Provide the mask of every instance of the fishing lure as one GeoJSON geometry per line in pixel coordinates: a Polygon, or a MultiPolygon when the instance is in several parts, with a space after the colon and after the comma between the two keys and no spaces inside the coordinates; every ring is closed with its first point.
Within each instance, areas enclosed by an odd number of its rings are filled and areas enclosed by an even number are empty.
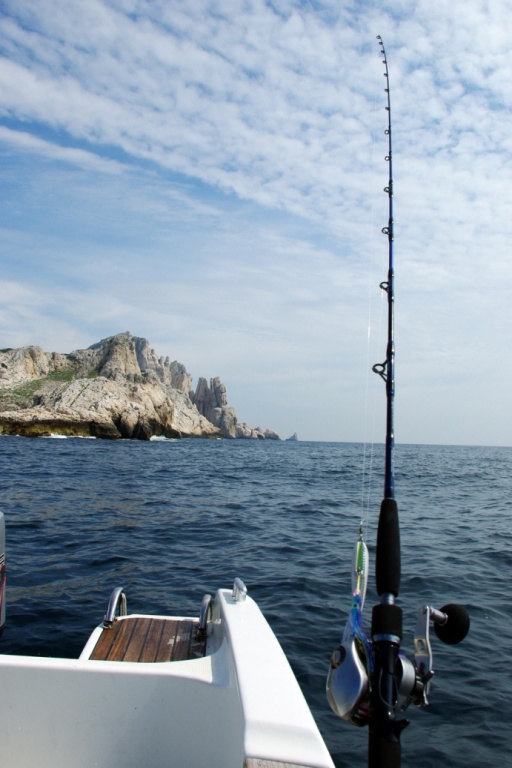
{"type": "Polygon", "coordinates": [[[372,645],[364,629],[363,622],[363,611],[367,586],[369,567],[369,558],[368,549],[363,537],[363,523],[360,523],[359,536],[354,549],[351,568],[352,586],[352,600],[348,616],[339,647],[333,652],[327,681],[327,696],[331,707],[338,716],[360,726],[368,723],[368,702],[369,684],[373,671],[373,652],[372,645]]]}
{"type": "Polygon", "coordinates": [[[354,549],[351,572],[352,576],[352,601],[348,620],[343,635],[342,640],[353,638],[359,643],[360,649],[365,658],[367,673],[371,674],[373,670],[373,651],[371,643],[363,627],[363,610],[366,593],[369,569],[369,558],[368,549],[363,536],[363,524],[361,521],[359,532],[359,537],[354,549]]]}

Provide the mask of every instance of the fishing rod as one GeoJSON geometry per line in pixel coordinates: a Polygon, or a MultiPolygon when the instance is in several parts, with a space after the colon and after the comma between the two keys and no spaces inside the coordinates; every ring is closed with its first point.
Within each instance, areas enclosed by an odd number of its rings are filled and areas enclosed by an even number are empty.
{"type": "Polygon", "coordinates": [[[372,370],[380,375],[386,386],[386,419],[384,497],[381,504],[378,526],[376,552],[376,587],[381,602],[373,607],[371,633],[374,652],[374,668],[371,682],[369,716],[369,739],[368,762],[370,768],[381,765],[400,765],[400,732],[409,722],[395,717],[398,697],[396,671],[402,633],[402,609],[394,603],[400,588],[401,566],[400,535],[398,509],[394,496],[394,407],[395,385],[394,290],[394,243],[391,103],[388,65],[382,38],[377,36],[385,69],[388,122],[385,132],[388,138],[388,154],[385,159],[389,168],[389,184],[384,190],[388,196],[388,226],[381,229],[388,239],[388,281],[380,283],[380,288],[386,292],[388,305],[388,330],[386,358],[383,363],[374,365],[372,370]]]}
{"type": "Polygon", "coordinates": [[[384,380],[386,387],[386,419],[384,493],[380,508],[377,534],[375,575],[377,593],[381,601],[373,606],[370,638],[366,633],[363,624],[363,611],[369,567],[369,558],[361,524],[352,562],[352,601],[347,622],[339,645],[332,654],[327,681],[327,698],[332,709],[340,717],[358,726],[369,726],[368,753],[368,768],[401,768],[400,734],[410,721],[398,716],[411,704],[422,707],[427,705],[431,678],[434,673],[429,631],[432,622],[437,635],[444,643],[453,644],[460,642],[469,630],[469,615],[463,606],[449,603],[440,610],[425,605],[419,610],[414,641],[414,661],[407,659],[400,651],[402,636],[402,610],[395,602],[400,590],[401,566],[400,533],[398,509],[395,497],[394,456],[394,400],[395,396],[394,267],[393,174],[391,105],[388,63],[382,38],[377,36],[385,70],[388,118],[385,133],[388,138],[388,153],[385,158],[389,171],[389,181],[384,190],[388,197],[388,225],[381,230],[388,238],[388,279],[379,284],[388,297],[386,360],[371,369],[384,380]]]}

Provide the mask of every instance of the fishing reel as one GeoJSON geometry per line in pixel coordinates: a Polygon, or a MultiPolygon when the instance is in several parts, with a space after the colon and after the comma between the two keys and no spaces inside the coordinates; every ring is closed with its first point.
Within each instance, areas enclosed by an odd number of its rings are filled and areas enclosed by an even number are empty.
{"type": "MultiPolygon", "coordinates": [[[[374,644],[365,634],[362,625],[362,610],[366,588],[368,553],[360,532],[353,563],[353,598],[349,616],[340,645],[332,652],[327,681],[327,697],[332,710],[340,717],[360,727],[369,724],[370,695],[374,668],[374,644]]],[[[398,653],[394,675],[395,683],[395,712],[406,710],[410,704],[420,707],[428,705],[430,682],[434,674],[432,650],[430,640],[430,624],[433,623],[435,632],[441,641],[448,644],[456,644],[463,640],[469,629],[469,615],[464,607],[456,604],[447,604],[440,611],[427,605],[420,609],[416,626],[414,642],[414,659],[410,660],[404,654],[398,653]]],[[[396,645],[401,638],[395,637],[396,645]]]]}

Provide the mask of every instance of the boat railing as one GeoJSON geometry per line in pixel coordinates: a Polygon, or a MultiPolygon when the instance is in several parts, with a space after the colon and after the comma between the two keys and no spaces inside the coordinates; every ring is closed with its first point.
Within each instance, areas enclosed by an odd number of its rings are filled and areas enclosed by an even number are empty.
{"type": "Polygon", "coordinates": [[[127,616],[127,598],[123,587],[116,587],[111,594],[106,614],[103,623],[103,628],[108,629],[113,627],[116,620],[116,612],[119,608],[119,616],[127,616]]]}
{"type": "Polygon", "coordinates": [[[233,600],[237,603],[245,601],[247,594],[247,588],[243,581],[239,577],[235,578],[232,593],[233,600]]]}
{"type": "Polygon", "coordinates": [[[199,620],[198,632],[203,635],[205,635],[207,631],[208,620],[212,618],[212,596],[209,594],[205,594],[202,599],[200,611],[199,620]]]}

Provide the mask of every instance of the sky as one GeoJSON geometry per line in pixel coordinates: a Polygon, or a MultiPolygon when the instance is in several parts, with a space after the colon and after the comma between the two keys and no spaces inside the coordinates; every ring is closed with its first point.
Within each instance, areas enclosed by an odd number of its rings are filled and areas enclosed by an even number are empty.
{"type": "Polygon", "coordinates": [[[384,69],[376,36],[384,38],[390,73],[393,135],[396,372],[395,435],[397,443],[512,445],[511,379],[512,75],[510,2],[481,0],[214,0],[0,0],[0,348],[39,345],[48,351],[71,352],[123,331],[147,338],[157,353],[183,363],[194,378],[220,376],[241,421],[305,440],[383,442],[385,431],[385,385],[370,369],[385,359],[387,303],[379,284],[387,275],[388,241],[381,231],[388,219],[387,119],[384,69]]]}

